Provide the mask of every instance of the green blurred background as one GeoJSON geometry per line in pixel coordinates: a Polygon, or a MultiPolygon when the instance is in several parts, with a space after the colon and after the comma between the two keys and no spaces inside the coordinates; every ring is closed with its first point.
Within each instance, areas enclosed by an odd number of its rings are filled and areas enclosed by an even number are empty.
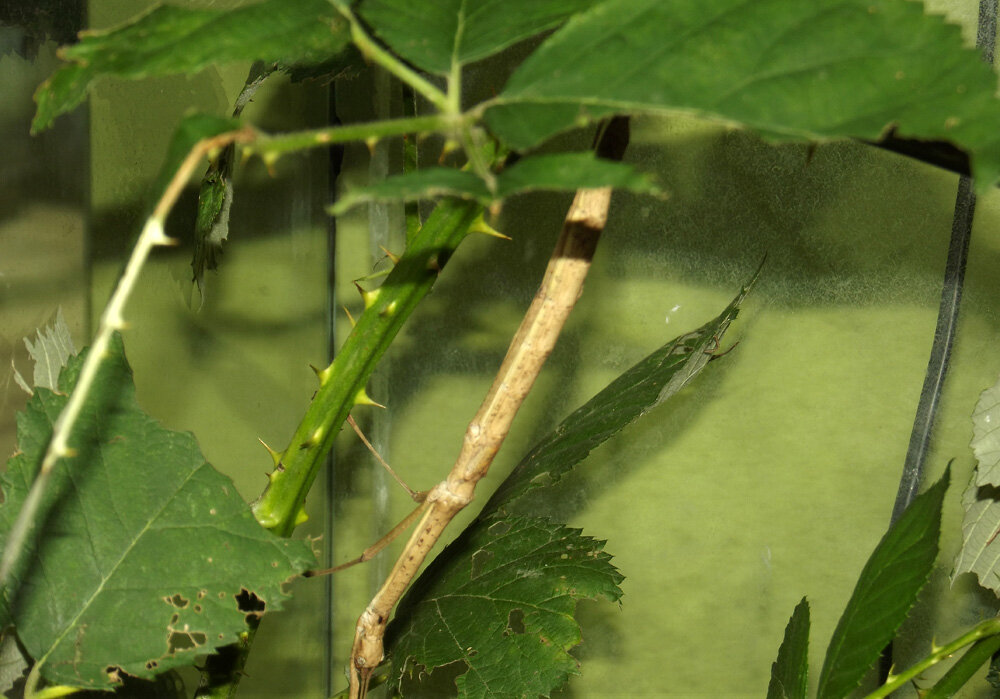
{"type": "MultiPolygon", "coordinates": [[[[674,399],[600,448],[540,511],[567,518],[606,544],[625,576],[623,605],[582,603],[581,671],[560,697],[762,697],[784,625],[802,595],[812,602],[811,665],[815,681],[830,634],[867,557],[887,527],[934,331],[958,177],[860,144],[774,147],[749,134],[690,119],[636,119],[627,159],[656,177],[671,195],[665,200],[618,194],[584,296],[480,493],[488,493],[537,439],[620,372],[670,338],[701,325],[722,309],[767,253],[761,280],[727,339],[740,345],[674,399]]],[[[230,237],[219,272],[210,274],[203,300],[191,287],[194,182],[169,223],[182,246],[155,253],[127,310],[126,347],[143,407],[173,429],[194,431],[209,461],[230,476],[248,501],[260,493],[270,461],[257,439],[283,449],[316,386],[312,370],[349,331],[344,311],[361,308],[352,281],[386,265],[380,245],[399,253],[404,237],[402,208],[378,205],[353,211],[332,227],[322,210],[332,192],[399,169],[401,143],[346,147],[342,175],[332,183],[329,153],[287,157],[270,174],[257,162],[239,168],[230,237]]],[[[11,25],[0,28],[0,316],[2,365],[29,369],[21,339],[63,309],[78,346],[85,345],[141,221],[171,130],[188,109],[227,114],[246,77],[246,64],[142,82],[103,81],[87,104],[37,140],[28,137],[32,90],[53,70],[56,28],[33,37],[11,25]]],[[[570,197],[532,194],[507,201],[495,225],[513,241],[479,237],[465,243],[381,364],[368,392],[388,410],[362,409],[356,415],[381,452],[414,488],[428,489],[450,468],[465,430],[541,277],[570,197]]],[[[998,379],[1000,198],[993,192],[978,201],[958,337],[928,466],[932,479],[954,458],[938,569],[907,625],[897,660],[903,664],[996,610],[996,601],[963,578],[950,587],[950,565],[960,541],[960,495],[972,468],[970,415],[980,392],[998,379]]],[[[243,697],[319,697],[341,688],[355,620],[387,572],[398,545],[375,561],[332,577],[296,581],[288,611],[266,617],[249,665],[243,697]]],[[[412,503],[346,431],[325,477],[311,494],[303,536],[313,536],[333,564],[353,557],[406,514],[412,503]]],[[[385,76],[368,71],[336,88],[272,78],[244,113],[251,122],[272,131],[324,125],[334,111],[344,122],[401,113],[401,95],[385,76]]],[[[150,5],[144,0],[89,0],[81,15],[93,29],[120,23],[150,5]]],[[[26,400],[5,368],[1,442],[8,454],[15,448],[13,414],[26,400]]],[[[928,5],[963,25],[968,43],[975,42],[976,1],[939,0],[928,5]]],[[[501,85],[502,61],[470,69],[470,90],[490,94],[501,85]]],[[[75,2],[53,2],[51,17],[67,19],[75,2]]],[[[192,0],[178,4],[219,8],[240,1],[192,0]]],[[[575,133],[558,145],[583,145],[590,135],[575,133]]],[[[981,680],[963,696],[992,696],[981,680]]]]}

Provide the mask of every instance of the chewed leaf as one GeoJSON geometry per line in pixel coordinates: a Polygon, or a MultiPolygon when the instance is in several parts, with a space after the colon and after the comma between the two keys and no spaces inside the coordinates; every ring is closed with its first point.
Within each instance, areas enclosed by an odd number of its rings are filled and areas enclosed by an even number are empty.
{"type": "Polygon", "coordinates": [[[577,661],[567,652],[581,641],[580,629],[573,617],[578,599],[620,599],[622,578],[602,549],[604,543],[581,535],[578,531],[542,519],[514,517],[502,520],[479,521],[467,529],[436,558],[407,594],[386,634],[387,647],[392,657],[394,681],[399,679],[405,668],[416,666],[418,673],[460,661],[468,668],[456,681],[460,697],[507,698],[547,695],[577,672],[577,661]]]}
{"type": "Polygon", "coordinates": [[[166,5],[160,6],[124,25],[110,30],[84,33],[79,43],[60,49],[60,56],[68,62],[42,84],[36,93],[38,109],[31,128],[34,134],[49,127],[57,116],[72,109],[83,101],[95,80],[108,76],[135,79],[149,76],[195,72],[213,63],[259,60],[288,67],[303,64],[325,63],[348,46],[349,38],[346,21],[328,0],[266,0],[260,3],[231,10],[189,9],[166,5]]]}
{"type": "Polygon", "coordinates": [[[452,168],[434,167],[393,176],[372,185],[350,191],[329,210],[331,214],[338,215],[361,203],[369,201],[412,201],[445,195],[476,201],[486,206],[494,200],[532,191],[572,191],[580,188],[613,187],[643,193],[658,194],[659,190],[647,177],[626,164],[598,158],[589,152],[541,155],[525,158],[503,171],[496,177],[495,188],[492,192],[486,182],[473,173],[452,168]]]}
{"type": "Polygon", "coordinates": [[[494,493],[483,509],[480,518],[510,509],[513,503],[531,491],[554,484],[588,456],[591,451],[646,412],[668,399],[696,376],[710,361],[712,353],[737,314],[740,305],[756,279],[756,274],[720,315],[700,328],[670,341],[617,378],[583,406],[569,416],[537,445],[514,469],[494,493]]]}
{"type": "Polygon", "coordinates": [[[518,41],[525,39],[559,25],[575,12],[588,8],[598,0],[437,0],[431,3],[416,3],[411,0],[367,0],[361,4],[361,14],[375,29],[378,35],[403,57],[426,70],[444,75],[451,70],[453,62],[460,65],[487,57],[518,41]]]}
{"type": "Polygon", "coordinates": [[[782,0],[607,0],[573,17],[520,66],[485,114],[491,130],[512,148],[527,149],[558,132],[608,113],[656,112],[693,114],[751,128],[771,138],[810,140],[854,137],[875,140],[892,127],[900,137],[950,141],[971,154],[979,187],[987,187],[1000,177],[1000,103],[994,96],[997,78],[976,51],[964,46],[959,28],[939,16],[925,15],[921,3],[896,0],[813,0],[805,3],[782,0]]]}
{"type": "MultiPolygon", "coordinates": [[[[19,638],[51,684],[110,690],[126,675],[147,679],[172,667],[193,663],[197,657],[234,641],[246,627],[246,615],[279,609],[286,595],[281,585],[316,562],[307,543],[275,537],[259,525],[229,479],[207,464],[191,434],[167,431],[137,406],[131,374],[116,334],[69,442],[77,456],[58,462],[42,503],[43,519],[2,593],[6,617],[14,622],[19,638]]],[[[73,357],[59,378],[60,395],[39,387],[18,419],[18,453],[10,460],[2,481],[4,502],[0,507],[0,545],[5,542],[38,468],[53,427],[78,379],[83,357],[73,357]]]]}
{"type": "Polygon", "coordinates": [[[972,416],[974,433],[970,444],[978,461],[975,473],[975,483],[981,486],[985,485],[1000,486],[1000,381],[982,392],[972,416]]]}

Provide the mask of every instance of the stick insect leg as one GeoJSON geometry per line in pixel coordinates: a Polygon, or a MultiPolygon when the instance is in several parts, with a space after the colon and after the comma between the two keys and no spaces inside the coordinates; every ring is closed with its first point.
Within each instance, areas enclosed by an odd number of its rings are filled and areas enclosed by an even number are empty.
{"type": "Polygon", "coordinates": [[[361,440],[378,461],[397,482],[401,487],[405,489],[413,500],[418,503],[422,503],[425,499],[427,495],[427,491],[416,491],[410,488],[382,457],[373,446],[363,433],[352,416],[348,415],[347,420],[361,440]]]}
{"type": "Polygon", "coordinates": [[[709,362],[720,358],[726,355],[734,349],[739,344],[739,340],[735,341],[730,347],[720,353],[719,351],[721,343],[717,336],[713,336],[713,346],[709,349],[704,350],[704,353],[710,355],[709,362]]]}
{"type": "Polygon", "coordinates": [[[335,573],[353,566],[367,561],[374,557],[410,526],[423,512],[428,504],[422,501],[412,512],[385,535],[375,543],[367,548],[356,558],[328,569],[305,571],[302,577],[313,577],[335,573]]]}

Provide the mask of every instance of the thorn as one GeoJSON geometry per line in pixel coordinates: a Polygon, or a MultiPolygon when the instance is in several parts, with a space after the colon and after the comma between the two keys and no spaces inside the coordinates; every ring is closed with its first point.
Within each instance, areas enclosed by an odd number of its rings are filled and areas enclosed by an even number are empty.
{"type": "Polygon", "coordinates": [[[127,329],[128,325],[117,311],[109,313],[105,320],[106,325],[113,330],[120,331],[127,329]]]}
{"type": "Polygon", "coordinates": [[[364,304],[366,310],[374,305],[377,300],[380,290],[379,288],[371,291],[366,291],[355,280],[354,284],[358,290],[362,297],[364,304]]]}
{"type": "Polygon", "coordinates": [[[438,162],[438,164],[443,164],[447,156],[459,149],[461,147],[459,141],[452,139],[447,139],[444,143],[438,162]]]}
{"type": "Polygon", "coordinates": [[[309,518],[305,511],[304,506],[300,506],[298,511],[295,517],[294,524],[295,528],[309,520],[309,518]]]}
{"type": "Polygon", "coordinates": [[[425,264],[427,270],[432,271],[436,274],[440,274],[442,268],[439,261],[438,253],[434,252],[436,253],[431,254],[427,261],[426,266],[425,264]]]}
{"type": "Polygon", "coordinates": [[[329,366],[325,369],[319,369],[310,363],[310,367],[314,372],[319,380],[321,386],[325,385],[329,378],[331,371],[329,366]]]}
{"type": "Polygon", "coordinates": [[[485,221],[485,220],[481,214],[471,225],[469,229],[469,233],[480,233],[505,240],[511,241],[513,239],[497,231],[485,221]]]}
{"type": "Polygon", "coordinates": [[[374,152],[377,145],[379,139],[373,136],[365,139],[365,143],[368,149],[370,156],[374,156],[374,152]]]}
{"type": "Polygon", "coordinates": [[[275,178],[276,174],[274,166],[280,156],[276,153],[272,152],[263,154],[262,159],[270,176],[275,178]]]}
{"type": "Polygon", "coordinates": [[[276,467],[280,465],[281,461],[281,454],[273,449],[265,442],[262,439],[258,438],[258,440],[264,447],[270,455],[276,467]]]}
{"type": "Polygon", "coordinates": [[[346,306],[343,306],[343,309],[348,318],[352,328],[356,326],[356,321],[353,316],[347,308],[346,306]]]}
{"type": "Polygon", "coordinates": [[[399,263],[400,257],[391,252],[383,246],[379,245],[380,248],[390,260],[394,265],[399,263]]]}
{"type": "Polygon", "coordinates": [[[384,409],[386,406],[376,402],[369,396],[363,387],[356,395],[354,399],[354,405],[366,405],[378,407],[384,409]]]}
{"type": "Polygon", "coordinates": [[[382,309],[379,313],[380,316],[386,317],[391,316],[395,313],[397,306],[397,301],[393,300],[382,309]]]}

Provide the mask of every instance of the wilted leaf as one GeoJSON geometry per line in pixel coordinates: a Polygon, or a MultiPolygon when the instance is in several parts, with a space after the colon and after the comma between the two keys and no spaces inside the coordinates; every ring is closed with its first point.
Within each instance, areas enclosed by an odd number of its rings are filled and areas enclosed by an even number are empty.
{"type": "Polygon", "coordinates": [[[541,155],[525,158],[500,173],[496,178],[495,191],[491,192],[486,182],[472,172],[452,168],[434,167],[389,177],[377,183],[350,191],[330,210],[333,215],[338,215],[358,204],[368,201],[420,200],[442,195],[454,196],[488,205],[494,200],[530,191],[571,191],[581,188],[612,187],[646,193],[655,193],[659,191],[649,179],[626,164],[598,158],[591,151],[541,155]]]}
{"type": "Polygon", "coordinates": [[[771,675],[766,699],[806,699],[808,672],[808,642],[810,626],[809,604],[804,597],[796,607],[786,627],[783,640],[776,660],[772,665],[771,675]]]}
{"type": "Polygon", "coordinates": [[[324,64],[347,47],[349,40],[348,24],[328,0],[266,0],[260,3],[229,10],[190,9],[167,5],[160,6],[124,25],[110,30],[84,33],[79,43],[62,48],[59,56],[69,62],[42,84],[36,93],[38,109],[31,128],[34,133],[48,128],[56,117],[82,103],[95,80],[108,76],[137,79],[149,76],[196,72],[213,63],[257,60],[289,67],[305,64],[324,64]]]}
{"type": "MultiPolygon", "coordinates": [[[[130,372],[117,334],[69,441],[78,456],[58,463],[41,505],[42,521],[2,593],[22,643],[52,684],[109,689],[126,673],[142,678],[194,661],[196,656],[233,642],[246,627],[246,616],[280,608],[285,596],[281,585],[316,563],[307,543],[277,538],[259,526],[229,479],[207,464],[191,434],[167,431],[137,406],[130,372]]],[[[18,453],[12,457],[2,481],[5,501],[0,508],[0,543],[5,541],[39,466],[54,423],[77,381],[83,356],[72,358],[59,380],[60,395],[40,387],[18,418],[18,453]]]]}
{"type": "MultiPolygon", "coordinates": [[[[33,386],[56,389],[60,371],[70,356],[76,352],[69,330],[60,307],[57,311],[57,316],[52,326],[38,329],[36,342],[32,342],[29,338],[23,338],[29,354],[34,363],[33,386]]],[[[15,377],[21,388],[32,394],[33,390],[15,370],[15,377]]]]}
{"type": "Polygon", "coordinates": [[[487,57],[516,42],[557,26],[574,13],[592,6],[598,0],[437,0],[431,3],[415,3],[410,0],[367,0],[361,4],[361,15],[397,53],[421,68],[444,75],[448,74],[454,64],[460,65],[487,57]]]}
{"type": "Polygon", "coordinates": [[[756,279],[756,273],[725,310],[716,318],[694,331],[674,339],[641,361],[612,382],[586,404],[574,412],[532,449],[498,488],[482,510],[481,517],[508,510],[509,506],[530,491],[556,483],[594,449],[634,420],[674,395],[706,366],[756,279]]]}
{"type": "Polygon", "coordinates": [[[659,112],[693,114],[750,127],[774,139],[879,138],[890,126],[902,137],[950,141],[972,154],[979,187],[989,186],[1000,174],[1000,104],[994,97],[996,77],[974,50],[964,47],[959,28],[938,16],[924,15],[921,3],[896,0],[814,0],[809,2],[722,0],[607,0],[569,20],[516,70],[485,116],[490,127],[509,147],[529,148],[557,132],[609,113],[659,112]]]}
{"type": "Polygon", "coordinates": [[[950,467],[938,482],[916,498],[878,544],[862,571],[852,596],[833,634],[820,676],[818,694],[819,699],[843,699],[855,689],[904,620],[929,576],[937,555],[942,503],[950,479],[950,467]]]}
{"type": "Polygon", "coordinates": [[[443,551],[407,593],[387,634],[387,647],[392,655],[394,681],[400,677],[407,665],[418,673],[460,661],[469,668],[455,680],[461,697],[517,697],[547,695],[577,672],[577,661],[567,652],[581,641],[580,630],[573,616],[578,599],[619,599],[621,578],[600,542],[558,524],[539,519],[515,517],[503,520],[477,521],[443,551]]]}

